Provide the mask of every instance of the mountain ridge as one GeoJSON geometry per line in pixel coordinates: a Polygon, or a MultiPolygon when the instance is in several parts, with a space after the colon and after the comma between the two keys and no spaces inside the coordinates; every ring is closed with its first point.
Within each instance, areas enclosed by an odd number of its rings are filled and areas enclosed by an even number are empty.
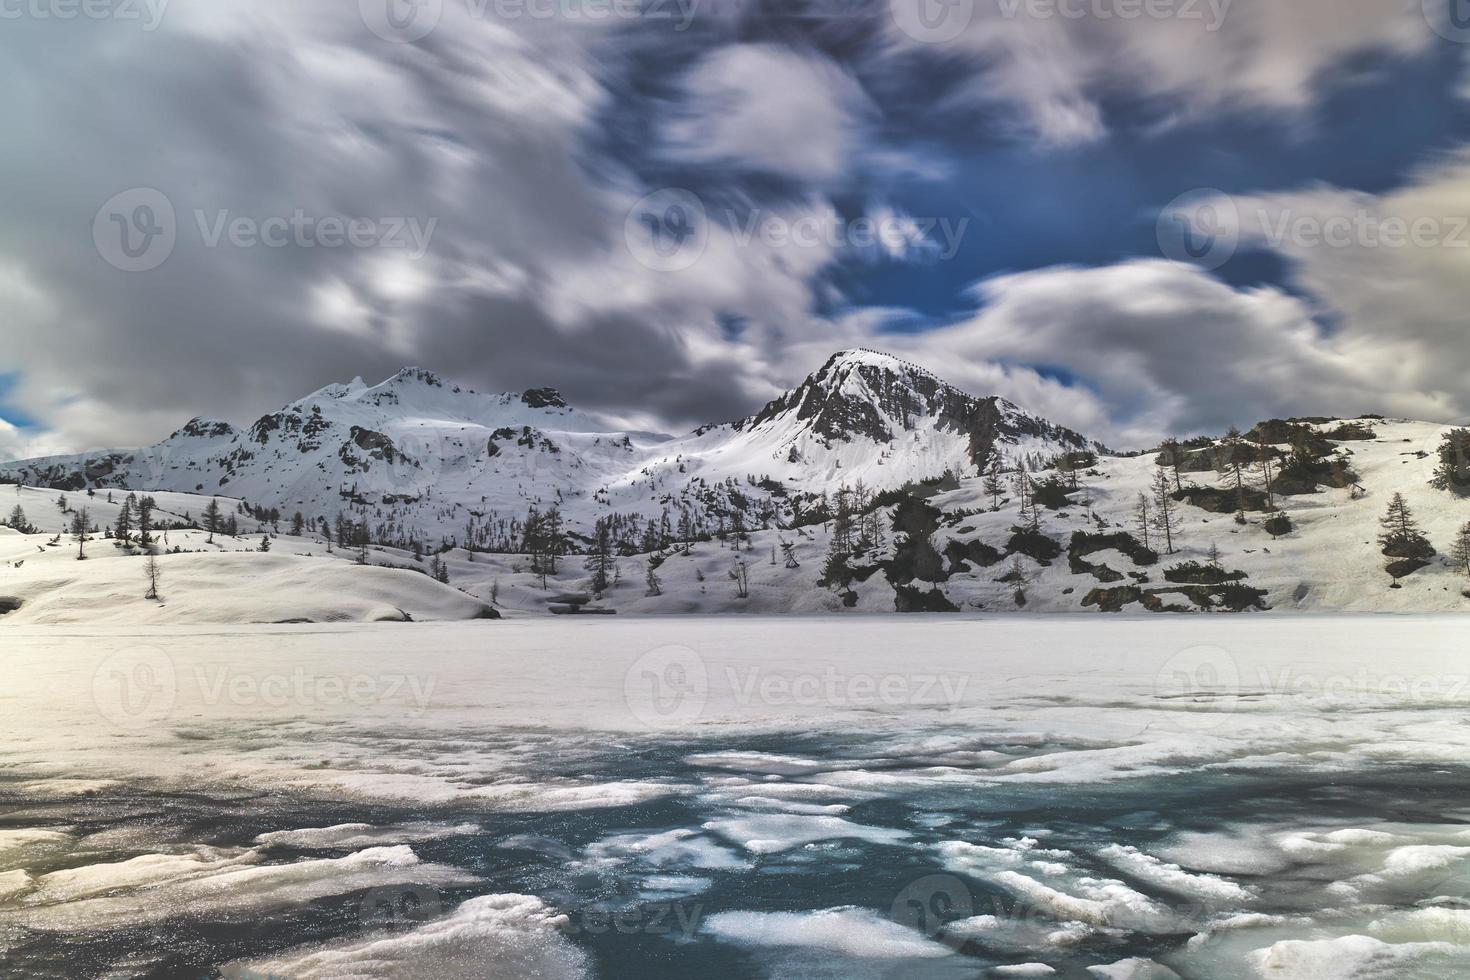
{"type": "Polygon", "coordinates": [[[554,386],[484,395],[421,367],[405,367],[376,385],[361,380],[329,384],[243,427],[205,415],[195,417],[155,446],[0,462],[0,478],[64,490],[121,488],[228,494],[262,505],[328,519],[343,511],[382,518],[409,537],[458,532],[470,514],[506,520],[534,506],[560,508],[573,526],[585,530],[609,512],[656,517],[668,510],[693,511],[704,524],[739,520],[745,527],[771,527],[797,519],[843,485],[860,482],[879,492],[943,475],[976,476],[993,455],[1036,466],[1063,452],[1106,447],[994,396],[975,396],[948,384],[930,371],[891,355],[862,349],[837,352],[800,384],[745,418],[708,425],[680,437],[609,428],[573,407],[554,386]]]}

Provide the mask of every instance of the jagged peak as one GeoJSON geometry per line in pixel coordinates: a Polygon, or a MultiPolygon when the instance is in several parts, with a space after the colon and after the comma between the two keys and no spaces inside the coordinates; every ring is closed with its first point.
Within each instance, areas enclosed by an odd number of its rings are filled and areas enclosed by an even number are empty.
{"type": "Polygon", "coordinates": [[[527,390],[521,394],[520,400],[530,408],[569,408],[569,406],[557,388],[551,387],[543,387],[527,390]]]}
{"type": "Polygon", "coordinates": [[[388,385],[398,383],[413,383],[427,385],[433,387],[444,387],[444,382],[438,375],[429,370],[413,366],[409,366],[401,369],[393,376],[385,381],[382,385],[388,385]]]}
{"type": "Polygon", "coordinates": [[[906,370],[920,373],[934,377],[932,372],[921,366],[890,353],[868,348],[852,348],[834,353],[827,363],[827,367],[864,364],[877,366],[890,370],[906,370]]]}
{"type": "Polygon", "coordinates": [[[231,423],[211,417],[196,416],[171,435],[169,439],[184,438],[209,438],[231,436],[235,435],[237,431],[231,423]]]}

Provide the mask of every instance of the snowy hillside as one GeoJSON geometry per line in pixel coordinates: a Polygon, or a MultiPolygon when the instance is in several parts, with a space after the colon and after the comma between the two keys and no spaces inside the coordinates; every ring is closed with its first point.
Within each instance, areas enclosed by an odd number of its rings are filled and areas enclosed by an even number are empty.
{"type": "MultiPolygon", "coordinates": [[[[890,613],[896,611],[984,611],[1027,614],[1058,613],[1222,611],[1379,612],[1470,611],[1470,577],[1449,558],[1458,533],[1470,519],[1470,500],[1430,485],[1446,426],[1407,421],[1330,420],[1290,426],[1299,433],[1325,433],[1349,438],[1315,438],[1309,450],[1322,453],[1319,485],[1300,482],[1287,441],[1271,446],[1289,465],[1273,474],[1272,510],[1268,511],[1259,468],[1246,469],[1246,523],[1237,524],[1232,479],[1209,465],[1214,448],[1189,450],[1178,477],[1153,454],[1101,458],[1077,476],[1077,491],[1054,471],[1032,474],[1034,487],[1060,481],[1062,494],[1037,507],[1036,531],[1028,533],[1014,474],[1005,475],[998,508],[980,477],[917,488],[898,503],[873,507],[878,541],[868,548],[856,543],[843,571],[824,582],[835,522],[751,532],[737,552],[734,537],[669,546],[657,555],[618,556],[600,607],[631,613],[890,613]],[[1381,517],[1395,492],[1402,493],[1437,554],[1394,584],[1379,538],[1381,517]],[[1168,478],[1173,517],[1172,554],[1156,526],[1144,533],[1137,522],[1140,493],[1150,498],[1159,474],[1168,478]],[[650,557],[660,595],[648,595],[650,557]],[[743,564],[746,588],[734,576],[743,564]],[[1291,528],[1270,523],[1284,515],[1291,528]]],[[[506,608],[542,613],[567,593],[591,593],[594,579],[583,554],[564,556],[544,585],[526,555],[471,554],[459,548],[445,554],[453,584],[506,608]]]]}
{"type": "Polygon", "coordinates": [[[974,476],[993,450],[1009,460],[1040,462],[1063,450],[1087,447],[1085,437],[1032,416],[1001,399],[973,397],[894,357],[853,350],[836,355],[818,372],[751,418],[704,428],[683,438],[611,431],[569,406],[554,388],[488,396],[447,383],[428,371],[410,368],[371,388],[359,380],[323,388],[242,429],[213,419],[195,418],[155,447],[0,463],[0,479],[59,489],[124,488],[227,495],[269,508],[333,521],[340,512],[373,527],[375,540],[469,543],[471,523],[478,545],[508,540],[530,507],[559,507],[571,530],[587,534],[599,518],[613,514],[659,517],[666,511],[689,514],[694,525],[713,529],[724,520],[756,528],[791,522],[844,481],[887,490],[947,472],[974,476]]]}
{"type": "MultiPolygon", "coordinates": [[[[148,551],[183,565],[231,554],[242,563],[262,561],[262,536],[274,563],[260,578],[263,592],[307,591],[306,567],[329,570],[320,586],[340,597],[356,592],[366,603],[240,611],[254,620],[376,617],[385,610],[455,619],[484,607],[540,615],[574,606],[619,613],[1142,612],[1297,610],[1470,611],[1469,485],[1435,486],[1440,449],[1451,429],[1436,424],[1374,418],[1272,420],[1243,435],[1121,456],[995,398],[976,398],[890,356],[856,350],[837,355],[804,382],[751,417],[676,438],[604,431],[550,389],[489,396],[450,386],[429,372],[407,369],[380,385],[331,385],[243,429],[198,418],[152,449],[0,465],[0,478],[23,482],[0,492],[0,519],[29,531],[0,552],[0,592],[27,610],[12,621],[68,609],[43,593],[137,598],[138,562],[148,551]],[[384,566],[435,595],[398,602],[346,565],[384,566]],[[1384,548],[1380,523],[1397,493],[1422,537],[1384,548]],[[130,490],[153,499],[153,537],[146,549],[122,505],[130,490]],[[85,573],[75,567],[77,510],[88,508],[91,555],[85,573]],[[212,499],[221,508],[211,536],[206,513],[212,499]],[[7,518],[13,504],[25,511],[24,525],[7,518]]],[[[181,616],[236,616],[225,602],[181,616]]],[[[225,566],[201,565],[186,572],[210,578],[225,566]]],[[[235,587],[232,565],[218,587],[235,587]]]]}
{"type": "Polygon", "coordinates": [[[142,548],[134,535],[126,546],[111,535],[126,496],[119,493],[61,493],[33,488],[0,488],[0,504],[8,515],[18,506],[26,516],[28,534],[0,525],[0,616],[6,624],[209,624],[471,620],[498,616],[484,602],[436,581],[411,562],[392,562],[380,555],[366,566],[358,566],[355,555],[329,550],[323,541],[272,532],[272,526],[235,511],[239,502],[221,498],[217,502],[237,520],[238,536],[182,529],[202,513],[210,499],[183,494],[158,493],[152,547],[142,548]],[[84,509],[93,532],[83,540],[62,530],[84,509]],[[152,598],[146,559],[152,553],[157,567],[157,598],[152,598]],[[63,513],[58,505],[63,499],[70,511],[63,513]]]}

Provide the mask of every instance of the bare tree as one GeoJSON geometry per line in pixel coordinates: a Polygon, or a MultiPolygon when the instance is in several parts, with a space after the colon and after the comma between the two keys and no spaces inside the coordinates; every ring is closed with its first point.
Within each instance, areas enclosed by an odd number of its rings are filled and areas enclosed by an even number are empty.
{"type": "Polygon", "coordinates": [[[78,560],[85,560],[85,544],[90,526],[88,509],[84,507],[75,512],[71,525],[71,532],[77,537],[78,547],[78,560]]]}
{"type": "Polygon", "coordinates": [[[214,544],[214,534],[221,529],[221,510],[217,500],[212,498],[202,512],[202,521],[203,527],[208,533],[206,544],[214,544]]]}
{"type": "Polygon", "coordinates": [[[1236,523],[1245,525],[1246,491],[1246,468],[1249,463],[1245,440],[1238,428],[1232,426],[1220,443],[1217,468],[1220,473],[1231,481],[1236,493],[1237,504],[1236,523]]]}
{"type": "Polygon", "coordinates": [[[1179,529],[1177,514],[1168,477],[1162,470],[1156,474],[1153,488],[1155,508],[1154,527],[1164,535],[1167,553],[1175,554],[1174,539],[1179,529]]]}
{"type": "Polygon", "coordinates": [[[738,598],[744,599],[749,597],[747,565],[743,560],[737,558],[728,576],[736,583],[738,598]]]}
{"type": "Polygon", "coordinates": [[[148,590],[144,598],[156,601],[160,599],[159,588],[162,576],[158,558],[150,553],[145,559],[144,569],[146,579],[148,583],[148,590]]]}
{"type": "Polygon", "coordinates": [[[1150,508],[1150,500],[1147,494],[1140,492],[1138,495],[1135,513],[1135,525],[1141,533],[1144,548],[1151,550],[1152,518],[1150,508]]]}

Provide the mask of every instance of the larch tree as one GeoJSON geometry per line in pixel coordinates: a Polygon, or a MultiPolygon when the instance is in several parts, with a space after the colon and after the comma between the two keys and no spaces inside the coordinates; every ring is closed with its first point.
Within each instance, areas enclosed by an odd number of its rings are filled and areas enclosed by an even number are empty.
{"type": "Polygon", "coordinates": [[[134,497],[130,494],[123,502],[114,525],[116,538],[127,546],[132,530],[134,497]]]}
{"type": "Polygon", "coordinates": [[[1433,554],[1433,548],[1425,537],[1402,493],[1396,491],[1391,498],[1384,516],[1380,520],[1381,533],[1378,540],[1386,556],[1396,558],[1423,558],[1433,554]]]}
{"type": "Polygon", "coordinates": [[[1470,523],[1465,523],[1457,531],[1449,554],[1456,567],[1464,574],[1470,575],[1470,523]]]}
{"type": "Polygon", "coordinates": [[[1141,535],[1144,548],[1151,551],[1151,536],[1153,525],[1150,507],[1150,499],[1147,493],[1139,492],[1135,512],[1135,525],[1141,535]]]}
{"type": "Polygon", "coordinates": [[[606,592],[610,585],[612,572],[616,562],[613,553],[612,533],[609,518],[603,517],[598,520],[595,527],[592,546],[583,567],[593,575],[590,586],[593,593],[599,596],[606,592]]]}
{"type": "Polygon", "coordinates": [[[1430,483],[1437,488],[1462,494],[1470,492],[1470,429],[1458,428],[1445,433],[1437,452],[1438,463],[1430,483]]]}
{"type": "Polygon", "coordinates": [[[212,498],[202,512],[202,524],[208,535],[206,543],[214,544],[214,534],[220,530],[221,524],[221,509],[216,498],[212,498]]]}
{"type": "Polygon", "coordinates": [[[1154,526],[1164,537],[1167,553],[1175,554],[1174,540],[1179,531],[1179,523],[1169,479],[1162,470],[1156,474],[1153,487],[1154,517],[1154,526]]]}
{"type": "Polygon", "coordinates": [[[1229,481],[1236,494],[1236,524],[1246,524],[1246,497],[1247,484],[1246,469],[1250,462],[1245,440],[1238,428],[1232,426],[1220,442],[1217,459],[1217,470],[1229,481]]]}
{"type": "Polygon", "coordinates": [[[87,507],[81,507],[74,515],[71,524],[71,532],[76,536],[78,544],[78,560],[85,560],[85,544],[90,527],[89,520],[89,513],[87,507]]]}
{"type": "Polygon", "coordinates": [[[21,505],[17,504],[11,511],[6,523],[11,528],[21,533],[31,533],[33,530],[30,525],[23,509],[21,505]]]}
{"type": "Polygon", "coordinates": [[[148,588],[144,598],[156,601],[160,599],[159,588],[162,577],[160,564],[156,556],[150,553],[146,557],[144,565],[145,578],[148,584],[148,588]]]}
{"type": "Polygon", "coordinates": [[[984,477],[983,488],[984,493],[990,497],[992,502],[992,511],[1000,511],[1000,499],[1004,491],[1004,484],[998,472],[992,470],[984,477]]]}

